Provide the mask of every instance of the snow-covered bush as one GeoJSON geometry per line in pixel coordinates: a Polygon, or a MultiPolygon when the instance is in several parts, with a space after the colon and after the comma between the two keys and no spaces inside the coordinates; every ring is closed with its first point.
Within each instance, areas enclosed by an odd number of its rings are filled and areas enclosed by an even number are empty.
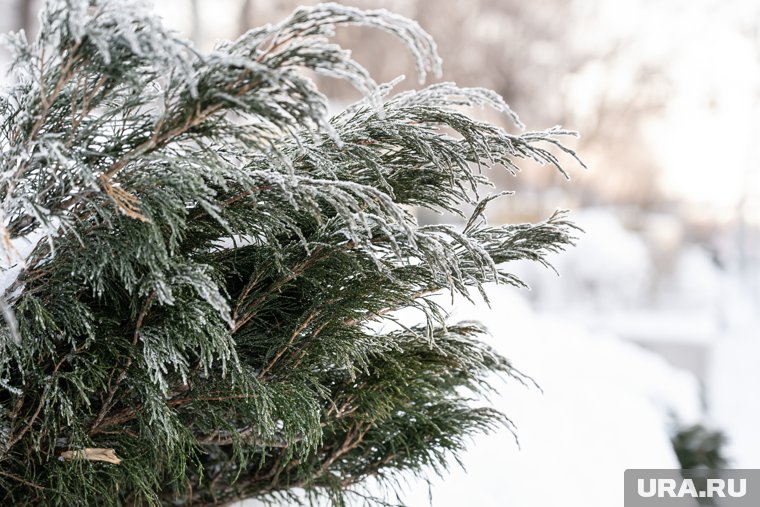
{"type": "Polygon", "coordinates": [[[444,325],[445,314],[428,296],[441,290],[463,294],[490,281],[521,285],[503,264],[523,258],[539,262],[570,243],[572,227],[559,212],[542,223],[489,227],[481,217],[490,198],[480,199],[474,190],[489,180],[471,167],[501,165],[513,170],[521,157],[559,166],[554,154],[562,130],[514,134],[464,115],[462,107],[489,106],[517,120],[502,99],[491,91],[440,84],[392,96],[392,85],[378,86],[348,52],[327,40],[336,25],[362,24],[388,31],[404,41],[415,58],[421,79],[441,65],[431,38],[415,23],[384,11],[363,11],[335,4],[297,10],[281,24],[254,29],[204,55],[170,33],[137,2],[119,0],[48,0],[39,38],[29,44],[23,35],[12,36],[14,84],[0,99],[0,232],[9,279],[1,299],[5,321],[0,337],[0,504],[94,505],[215,504],[243,497],[289,496],[297,486],[339,502],[345,493],[369,476],[388,481],[400,473],[441,467],[472,433],[492,429],[507,419],[489,406],[471,407],[467,393],[487,391],[492,372],[520,377],[507,360],[479,340],[482,329],[474,324],[444,325]],[[326,101],[303,69],[348,80],[367,97],[330,119],[326,101]],[[409,210],[415,206],[456,212],[462,205],[477,205],[464,230],[443,225],[418,226],[409,210]],[[428,317],[423,325],[382,334],[370,325],[403,307],[419,308],[428,317]],[[12,246],[26,242],[25,254],[12,246]]]}

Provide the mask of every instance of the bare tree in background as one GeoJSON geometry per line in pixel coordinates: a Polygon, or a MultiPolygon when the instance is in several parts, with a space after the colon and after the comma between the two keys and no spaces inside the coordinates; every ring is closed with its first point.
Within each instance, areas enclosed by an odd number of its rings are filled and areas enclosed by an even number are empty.
{"type": "Polygon", "coordinates": [[[202,29],[200,17],[198,0],[190,0],[191,29],[190,38],[193,42],[197,46],[201,45],[202,41],[202,29]]]}
{"type": "Polygon", "coordinates": [[[30,35],[36,27],[37,13],[40,3],[36,0],[0,0],[0,29],[2,32],[24,30],[30,35]]]}
{"type": "Polygon", "coordinates": [[[249,30],[252,25],[251,21],[253,17],[253,4],[252,0],[243,0],[240,13],[238,29],[238,33],[242,34],[249,30]]]}
{"type": "Polygon", "coordinates": [[[32,0],[19,0],[17,5],[18,15],[18,27],[24,29],[28,34],[32,30],[36,17],[36,3],[32,0]]]}

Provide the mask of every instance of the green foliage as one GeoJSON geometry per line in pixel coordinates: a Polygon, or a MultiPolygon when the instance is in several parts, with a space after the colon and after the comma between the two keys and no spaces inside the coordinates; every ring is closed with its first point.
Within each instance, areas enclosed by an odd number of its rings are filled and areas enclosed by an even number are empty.
{"type": "Polygon", "coordinates": [[[3,274],[9,281],[1,299],[6,322],[0,331],[0,505],[207,505],[251,496],[304,502],[324,494],[337,505],[368,476],[392,484],[401,472],[442,471],[470,434],[510,423],[502,414],[473,404],[498,373],[522,381],[509,362],[478,341],[482,330],[474,324],[445,325],[445,315],[430,297],[441,291],[463,294],[488,282],[523,284],[503,264],[524,258],[546,264],[545,257],[571,243],[572,226],[560,211],[540,224],[488,226],[481,216],[491,196],[480,200],[476,190],[490,182],[482,170],[499,165],[516,172],[518,158],[560,166],[551,147],[575,155],[557,142],[564,130],[513,134],[465,115],[463,107],[490,106],[517,120],[501,98],[489,91],[441,84],[391,96],[392,85],[378,86],[348,52],[327,41],[336,25],[365,24],[394,33],[410,47],[421,77],[440,66],[433,42],[415,23],[382,11],[365,12],[332,3],[298,11],[278,25],[256,29],[206,55],[198,53],[135,3],[112,0],[49,0],[45,7],[39,39],[29,44],[21,33],[8,39],[15,53],[13,85],[0,99],[0,229],[5,257],[16,263],[3,274]],[[367,98],[329,119],[326,100],[303,70],[350,80],[367,98]],[[457,213],[467,204],[476,208],[465,227],[418,225],[411,212],[414,206],[457,213]],[[417,308],[427,317],[423,327],[389,327],[396,309],[417,308]],[[88,459],[87,449],[114,449],[121,463],[88,459]]]}
{"type": "Polygon", "coordinates": [[[724,454],[724,449],[727,439],[723,432],[710,429],[701,424],[680,427],[671,439],[672,443],[682,469],[708,469],[713,470],[726,468],[728,462],[724,454]]]}

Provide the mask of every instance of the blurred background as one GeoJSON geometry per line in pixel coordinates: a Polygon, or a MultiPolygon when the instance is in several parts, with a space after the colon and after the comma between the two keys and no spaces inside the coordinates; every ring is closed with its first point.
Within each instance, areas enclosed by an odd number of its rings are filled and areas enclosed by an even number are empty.
{"type": "MultiPolygon", "coordinates": [[[[559,125],[581,132],[581,138],[567,140],[589,167],[588,171],[565,159],[572,181],[567,181],[551,168],[526,165],[517,178],[497,169],[490,175],[499,187],[517,192],[493,203],[488,219],[495,223],[543,220],[557,208],[569,208],[583,231],[576,247],[552,260],[560,275],[534,266],[514,266],[533,290],[492,287],[490,305],[445,301],[455,319],[477,319],[490,326],[493,344],[539,384],[541,390],[508,384],[491,400],[516,423],[520,447],[507,431],[475,439],[461,463],[442,479],[407,482],[399,495],[411,505],[428,505],[428,486],[432,492],[432,505],[607,506],[622,503],[622,471],[627,468],[760,467],[760,41],[760,3],[749,0],[631,0],[623,3],[597,0],[345,0],[345,4],[366,8],[384,8],[414,19],[436,39],[444,63],[442,80],[494,89],[503,95],[531,131],[559,125]]],[[[204,50],[262,24],[277,22],[307,0],[155,0],[155,8],[168,24],[204,50]]],[[[381,82],[408,75],[396,90],[418,87],[411,58],[392,37],[367,28],[341,29],[336,38],[381,82]]],[[[0,32],[23,28],[34,34],[39,1],[0,0],[0,32]]],[[[336,111],[360,97],[349,85],[319,78],[336,111]]],[[[456,218],[419,212],[422,223],[452,221],[456,218]]],[[[476,111],[514,131],[507,120],[476,111]]]]}

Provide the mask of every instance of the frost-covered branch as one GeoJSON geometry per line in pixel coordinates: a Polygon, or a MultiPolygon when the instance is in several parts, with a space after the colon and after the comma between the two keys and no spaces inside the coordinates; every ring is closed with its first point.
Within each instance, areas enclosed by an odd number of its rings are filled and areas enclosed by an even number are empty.
{"type": "Polygon", "coordinates": [[[433,41],[416,23],[389,13],[329,4],[299,9],[281,23],[258,28],[203,55],[165,28],[142,3],[132,0],[47,0],[38,39],[28,43],[22,33],[9,38],[15,55],[11,85],[0,98],[0,230],[3,258],[0,339],[0,504],[105,504],[212,504],[244,497],[289,496],[296,486],[337,501],[364,479],[441,469],[472,432],[490,430],[509,419],[485,407],[473,407],[468,394],[487,391],[494,374],[523,379],[510,363],[479,342],[480,326],[452,323],[430,296],[443,291],[466,296],[488,283],[523,284],[509,270],[509,262],[523,258],[547,265],[547,255],[573,243],[573,228],[562,211],[537,224],[489,226],[482,216],[493,196],[478,196],[490,168],[516,173],[524,159],[550,165],[564,173],[559,157],[578,160],[560,141],[569,131],[516,132],[469,117],[468,108],[490,107],[521,128],[506,102],[492,91],[443,83],[394,95],[393,83],[379,85],[345,50],[329,40],[338,25],[361,25],[384,30],[403,40],[415,60],[420,79],[441,69],[433,41]],[[366,97],[330,119],[326,99],[309,77],[311,71],[347,80],[366,97]],[[464,227],[418,225],[412,213],[414,206],[455,213],[474,208],[464,227]],[[416,308],[427,316],[423,326],[383,332],[375,325],[405,308],[416,308]],[[94,462],[101,451],[118,458],[94,462]]]}

